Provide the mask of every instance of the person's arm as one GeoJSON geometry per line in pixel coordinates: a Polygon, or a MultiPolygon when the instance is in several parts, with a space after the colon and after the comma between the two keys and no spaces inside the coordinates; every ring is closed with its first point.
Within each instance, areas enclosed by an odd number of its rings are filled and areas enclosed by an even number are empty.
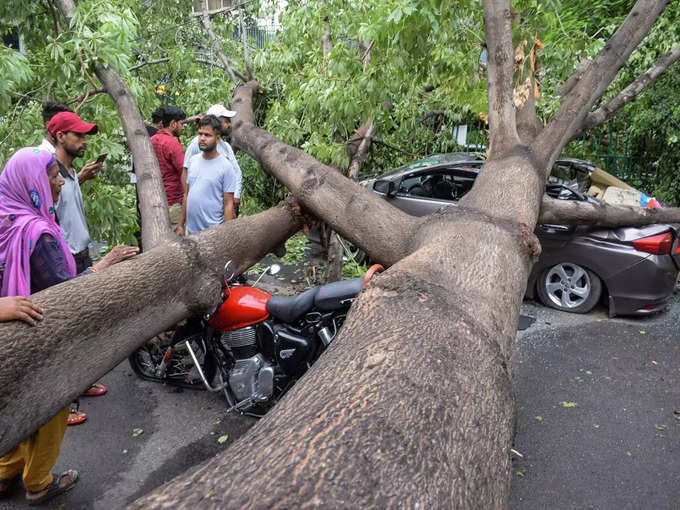
{"type": "Polygon", "coordinates": [[[224,218],[224,222],[235,218],[234,193],[236,190],[236,174],[229,161],[225,157],[222,169],[222,188],[223,196],[224,218]]]}
{"type": "Polygon", "coordinates": [[[0,322],[16,320],[21,320],[34,327],[37,322],[43,320],[43,309],[28,299],[22,296],[8,296],[0,298],[0,322]]]}
{"type": "Polygon", "coordinates": [[[231,220],[235,218],[234,211],[234,196],[233,192],[223,193],[224,209],[224,221],[231,220]]]}

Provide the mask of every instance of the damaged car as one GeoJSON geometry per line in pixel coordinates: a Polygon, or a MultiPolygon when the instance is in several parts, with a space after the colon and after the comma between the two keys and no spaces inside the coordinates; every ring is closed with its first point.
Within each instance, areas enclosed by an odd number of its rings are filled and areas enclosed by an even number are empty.
{"type": "MultiPolygon", "coordinates": [[[[535,230],[543,250],[528,279],[526,296],[558,310],[577,313],[588,313],[601,301],[608,307],[609,315],[642,315],[664,310],[674,291],[680,267],[679,225],[656,224],[639,227],[606,228],[586,226],[539,224],[535,230]]],[[[396,207],[414,216],[428,215],[443,207],[454,206],[471,188],[484,163],[482,156],[466,153],[451,153],[430,156],[363,183],[369,190],[379,195],[396,207]]],[[[590,162],[576,159],[561,159],[556,162],[546,185],[546,193],[557,200],[602,201],[619,205],[646,205],[653,200],[590,162]]]]}

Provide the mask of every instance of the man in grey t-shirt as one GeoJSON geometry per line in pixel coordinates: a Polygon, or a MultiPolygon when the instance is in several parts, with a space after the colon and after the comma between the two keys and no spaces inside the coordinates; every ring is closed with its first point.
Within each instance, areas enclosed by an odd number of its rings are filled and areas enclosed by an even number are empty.
{"type": "MultiPolygon", "coordinates": [[[[225,138],[230,126],[231,118],[235,116],[236,112],[228,109],[220,104],[215,104],[210,107],[205,115],[213,115],[219,119],[221,123],[221,135],[217,145],[217,151],[227,159],[231,163],[236,174],[237,182],[237,186],[234,194],[235,216],[238,216],[242,186],[242,173],[239,165],[235,157],[233,150],[225,138]]],[[[187,172],[190,162],[193,157],[201,152],[198,143],[198,135],[189,144],[185,151],[184,168],[184,172],[187,172]]],[[[182,178],[186,184],[186,173],[182,178]]]]}
{"type": "Polygon", "coordinates": [[[212,115],[208,115],[199,121],[198,136],[198,145],[202,153],[194,156],[190,159],[187,174],[187,182],[183,206],[185,210],[183,216],[186,220],[186,230],[181,223],[179,227],[188,234],[196,233],[234,218],[234,196],[237,186],[237,176],[230,162],[218,152],[217,145],[220,139],[220,120],[212,115]]]}

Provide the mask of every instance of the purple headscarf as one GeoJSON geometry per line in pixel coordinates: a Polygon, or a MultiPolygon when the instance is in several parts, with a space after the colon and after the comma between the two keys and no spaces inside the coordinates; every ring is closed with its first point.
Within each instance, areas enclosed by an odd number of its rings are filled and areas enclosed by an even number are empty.
{"type": "Polygon", "coordinates": [[[75,276],[75,262],[66,242],[62,230],[56,222],[50,185],[47,169],[55,163],[54,155],[36,148],[27,147],[19,150],[9,159],[0,177],[0,277],[2,281],[0,296],[30,295],[30,257],[41,234],[49,234],[59,242],[63,253],[67,271],[71,276],[75,276]]]}

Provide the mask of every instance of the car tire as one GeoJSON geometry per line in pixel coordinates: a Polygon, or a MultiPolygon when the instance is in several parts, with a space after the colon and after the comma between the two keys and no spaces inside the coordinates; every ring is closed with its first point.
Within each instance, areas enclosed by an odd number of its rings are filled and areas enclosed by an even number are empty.
{"type": "Polygon", "coordinates": [[[544,305],[559,310],[574,313],[588,313],[599,301],[602,291],[602,283],[599,277],[588,269],[569,262],[563,262],[546,269],[539,276],[537,283],[537,292],[540,300],[544,305]]]}

